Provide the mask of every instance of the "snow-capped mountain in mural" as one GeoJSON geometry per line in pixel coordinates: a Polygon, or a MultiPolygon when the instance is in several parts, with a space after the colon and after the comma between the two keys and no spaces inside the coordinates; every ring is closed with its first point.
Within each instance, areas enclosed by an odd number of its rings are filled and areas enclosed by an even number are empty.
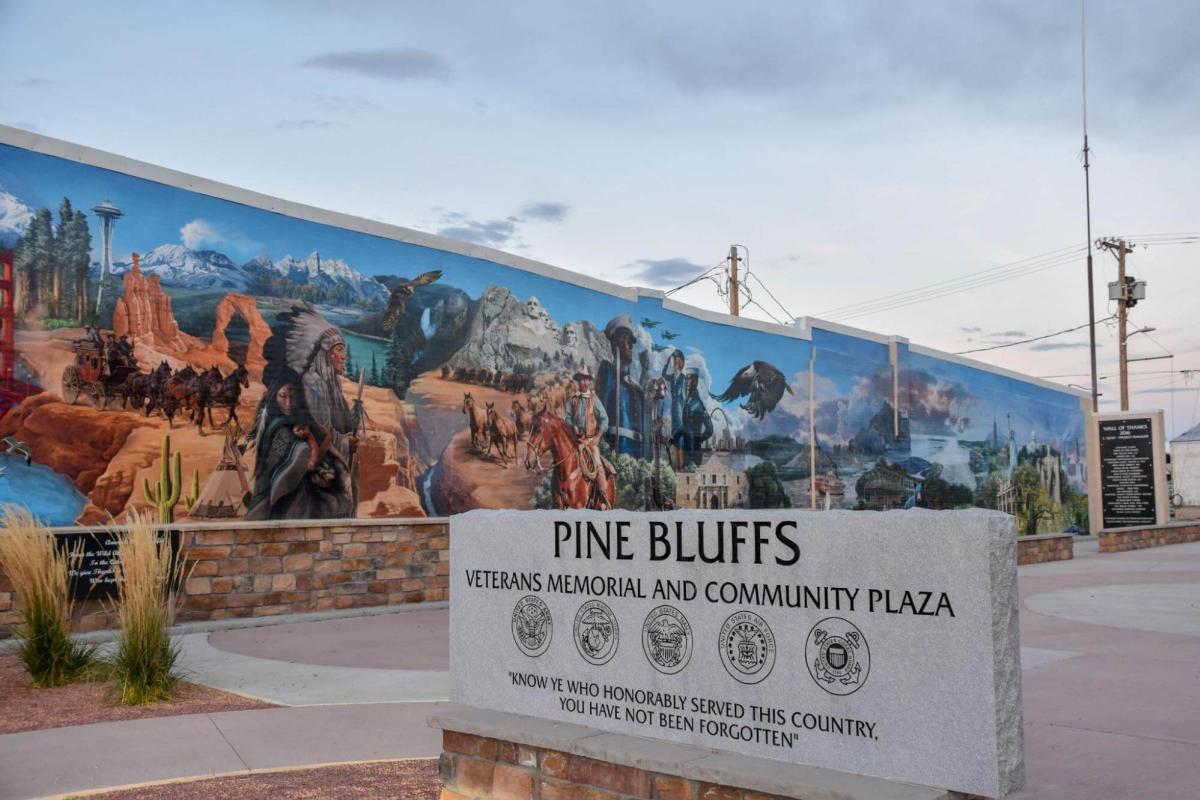
{"type": "Polygon", "coordinates": [[[0,191],[0,246],[10,247],[24,231],[33,217],[33,211],[16,197],[8,192],[0,191]]]}
{"type": "MultiPolygon", "coordinates": [[[[240,265],[216,250],[193,250],[181,245],[167,243],[142,255],[140,266],[144,274],[159,276],[164,287],[242,291],[265,294],[290,294],[304,287],[312,287],[322,293],[312,299],[325,299],[331,295],[337,295],[338,299],[370,306],[384,302],[388,295],[387,289],[372,277],[365,275],[339,259],[324,259],[316,251],[303,260],[290,255],[273,262],[268,254],[261,254],[240,265]]],[[[132,266],[127,260],[113,264],[114,273],[121,274],[132,266]]]]}
{"type": "MultiPolygon", "coordinates": [[[[142,256],[140,266],[143,273],[158,276],[164,286],[198,289],[246,290],[253,281],[248,273],[223,254],[212,250],[192,250],[182,245],[162,245],[142,256]]],[[[130,267],[130,262],[119,262],[114,265],[114,272],[122,273],[130,267]]]]}

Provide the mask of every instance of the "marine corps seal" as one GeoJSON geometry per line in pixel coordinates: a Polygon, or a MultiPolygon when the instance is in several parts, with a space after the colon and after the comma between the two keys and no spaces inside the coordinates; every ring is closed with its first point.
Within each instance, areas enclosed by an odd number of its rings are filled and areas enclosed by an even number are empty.
{"type": "Polygon", "coordinates": [[[661,605],[650,611],[645,620],[642,633],[643,649],[648,660],[655,669],[665,674],[675,674],[684,669],[690,660],[693,647],[693,636],[690,624],[681,611],[669,605],[661,605]]]}
{"type": "Polygon", "coordinates": [[[810,673],[817,685],[832,694],[845,696],[854,693],[866,682],[870,667],[870,652],[865,637],[855,625],[841,618],[831,617],[822,620],[815,625],[808,636],[805,647],[806,660],[810,673]]]}
{"type": "Polygon", "coordinates": [[[547,650],[551,642],[553,631],[553,622],[551,613],[547,605],[538,597],[530,595],[521,598],[514,607],[511,624],[513,637],[518,648],[527,656],[538,657],[547,650]]]}
{"type": "Polygon", "coordinates": [[[775,662],[776,644],[772,630],[763,618],[750,611],[739,611],[730,616],[721,627],[718,645],[726,671],[734,678],[743,684],[757,684],[769,675],[775,662]]]}
{"type": "Polygon", "coordinates": [[[592,600],[583,604],[575,616],[574,625],[574,638],[577,649],[584,659],[595,666],[607,663],[615,654],[618,646],[619,632],[616,617],[610,608],[604,603],[598,600],[592,600]]]}

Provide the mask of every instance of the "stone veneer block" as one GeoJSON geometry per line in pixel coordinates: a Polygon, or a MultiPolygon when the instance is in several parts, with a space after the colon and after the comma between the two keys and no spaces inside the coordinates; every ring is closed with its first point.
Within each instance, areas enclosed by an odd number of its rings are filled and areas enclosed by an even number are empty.
{"type": "MultiPolygon", "coordinates": [[[[781,771],[799,765],[993,797],[1010,795],[1024,784],[1015,530],[1011,516],[969,509],[952,512],[779,512],[763,511],[631,513],[477,511],[451,518],[451,640],[452,700],[472,707],[539,717],[545,726],[567,725],[654,740],[630,766],[663,771],[685,746],[713,751],[706,761],[731,753],[779,762],[781,771]],[[573,524],[593,523],[592,558],[576,558],[573,524]],[[601,555],[605,523],[627,522],[625,544],[601,555]],[[719,529],[726,549],[723,563],[677,560],[697,554],[702,523],[706,555],[715,555],[719,529]],[[649,618],[662,605],[670,605],[688,621],[681,627],[676,616],[649,618]],[[735,531],[741,539],[735,564],[732,522],[749,523],[735,531]],[[683,666],[659,661],[671,662],[674,648],[689,654],[683,666]],[[658,693],[659,700],[628,697],[630,690],[658,693]],[[667,536],[653,536],[654,522],[667,524],[667,536]],[[796,604],[768,599],[791,592],[796,604]],[[763,541],[756,553],[756,521],[763,541]]],[[[521,742],[611,761],[602,739],[569,747],[562,734],[585,743],[591,739],[574,728],[553,728],[521,742]]],[[[737,781],[697,774],[694,779],[740,785],[737,781]]],[[[500,726],[485,735],[514,740],[500,726]]]]}

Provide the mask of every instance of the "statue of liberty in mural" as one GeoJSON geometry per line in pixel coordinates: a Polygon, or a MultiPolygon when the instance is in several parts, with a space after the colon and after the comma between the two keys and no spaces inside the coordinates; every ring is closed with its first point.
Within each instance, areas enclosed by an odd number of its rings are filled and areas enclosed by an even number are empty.
{"type": "Polygon", "coordinates": [[[355,455],[359,410],[352,411],[339,383],[345,369],[346,345],[339,330],[313,309],[306,307],[282,313],[277,318],[280,322],[263,350],[268,362],[263,375],[267,389],[257,414],[253,435],[256,451],[253,495],[245,518],[249,519],[307,519],[355,517],[357,502],[357,475],[355,455]]]}

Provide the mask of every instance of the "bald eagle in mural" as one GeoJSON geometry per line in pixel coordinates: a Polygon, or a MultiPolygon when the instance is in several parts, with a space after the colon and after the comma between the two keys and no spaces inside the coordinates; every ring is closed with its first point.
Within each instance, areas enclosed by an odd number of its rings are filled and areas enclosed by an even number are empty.
{"type": "Polygon", "coordinates": [[[404,313],[407,299],[413,295],[418,287],[430,284],[442,277],[442,270],[433,270],[424,273],[409,281],[402,281],[393,288],[388,304],[382,319],[382,324],[385,331],[391,331],[404,313]]]}
{"type": "Polygon", "coordinates": [[[717,400],[724,403],[748,396],[748,401],[740,406],[758,420],[762,420],[766,414],[774,410],[786,390],[789,394],[793,393],[781,371],[773,365],[764,361],[756,360],[738,371],[725,391],[719,395],[711,395],[717,400]]]}

